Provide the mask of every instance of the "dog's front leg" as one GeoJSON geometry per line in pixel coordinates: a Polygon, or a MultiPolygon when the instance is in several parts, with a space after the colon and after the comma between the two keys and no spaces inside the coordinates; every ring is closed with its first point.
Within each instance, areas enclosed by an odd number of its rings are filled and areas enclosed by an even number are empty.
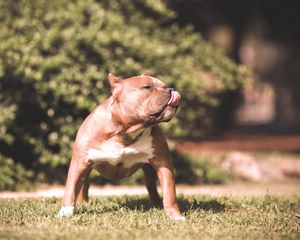
{"type": "Polygon", "coordinates": [[[163,206],[166,213],[170,218],[170,219],[180,221],[185,220],[185,218],[180,212],[176,198],[175,184],[173,166],[172,161],[166,140],[160,128],[157,126],[152,129],[152,135],[155,140],[153,143],[154,147],[154,158],[150,160],[151,164],[157,172],[157,175],[162,189],[163,199],[163,206]]]}
{"type": "Polygon", "coordinates": [[[90,164],[85,162],[78,159],[73,158],[71,161],[68,173],[66,185],[62,203],[63,205],[58,214],[58,217],[69,217],[73,215],[74,215],[76,201],[78,197],[78,195],[82,187],[91,168],[90,164]]]}

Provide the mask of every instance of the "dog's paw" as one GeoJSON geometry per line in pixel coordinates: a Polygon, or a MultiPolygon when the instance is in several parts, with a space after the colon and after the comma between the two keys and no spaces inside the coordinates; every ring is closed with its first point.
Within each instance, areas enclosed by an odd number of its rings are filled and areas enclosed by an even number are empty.
{"type": "Polygon", "coordinates": [[[169,216],[170,219],[174,221],[186,221],[186,218],[183,216],[169,216]]]}
{"type": "Polygon", "coordinates": [[[178,208],[177,206],[175,207],[169,208],[165,208],[166,213],[170,220],[177,221],[185,221],[186,219],[181,213],[178,208]]]}
{"type": "Polygon", "coordinates": [[[61,208],[57,215],[58,218],[65,218],[70,217],[74,215],[75,207],[71,206],[65,206],[61,208]]]}

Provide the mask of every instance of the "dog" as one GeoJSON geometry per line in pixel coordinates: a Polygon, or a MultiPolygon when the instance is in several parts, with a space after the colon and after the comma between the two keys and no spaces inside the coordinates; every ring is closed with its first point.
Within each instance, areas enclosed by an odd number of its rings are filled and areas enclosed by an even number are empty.
{"type": "Polygon", "coordinates": [[[167,122],[171,120],[177,111],[181,98],[180,93],[166,86],[162,81],[147,74],[122,79],[110,73],[108,79],[113,93],[105,102],[101,104],[84,120],[77,133],[73,148],[62,204],[63,205],[58,214],[59,217],[69,217],[74,215],[76,203],[88,199],[88,192],[89,184],[87,178],[92,168],[96,169],[103,177],[109,180],[121,179],[130,176],[140,168],[142,168],[145,176],[145,183],[151,201],[155,204],[162,204],[167,215],[170,219],[180,221],[185,219],[179,209],[176,197],[173,166],[167,143],[163,133],[158,124],[162,122],[167,122]],[[156,184],[158,179],[161,186],[163,199],[159,196],[156,184]]]}

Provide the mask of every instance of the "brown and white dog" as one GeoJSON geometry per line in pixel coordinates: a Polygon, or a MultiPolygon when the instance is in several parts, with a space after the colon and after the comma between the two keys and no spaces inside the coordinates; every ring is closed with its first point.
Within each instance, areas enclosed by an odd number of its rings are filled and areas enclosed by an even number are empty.
{"type": "Polygon", "coordinates": [[[156,204],[161,203],[161,199],[157,191],[156,183],[158,178],[162,189],[164,210],[171,220],[185,220],[180,211],[176,199],[174,177],[172,161],[166,140],[158,124],[171,120],[177,110],[181,97],[177,91],[167,87],[163,82],[156,78],[146,75],[137,76],[122,80],[111,73],[108,76],[112,91],[112,96],[94,110],[84,121],[78,131],[74,145],[63,200],[63,206],[58,214],[59,218],[73,216],[76,202],[88,199],[88,175],[93,167],[105,178],[112,180],[119,179],[130,176],[140,168],[144,170],[146,187],[151,200],[156,204]]]}

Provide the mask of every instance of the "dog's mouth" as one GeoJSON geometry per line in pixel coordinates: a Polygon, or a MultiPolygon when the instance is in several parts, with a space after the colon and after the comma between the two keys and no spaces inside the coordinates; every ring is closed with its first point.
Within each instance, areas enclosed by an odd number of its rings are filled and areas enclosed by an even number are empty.
{"type": "Polygon", "coordinates": [[[171,94],[170,98],[167,103],[163,106],[161,110],[157,112],[150,115],[149,116],[149,121],[158,123],[159,122],[165,122],[170,121],[175,114],[178,108],[181,98],[181,97],[180,93],[176,91],[172,91],[171,94]]]}

